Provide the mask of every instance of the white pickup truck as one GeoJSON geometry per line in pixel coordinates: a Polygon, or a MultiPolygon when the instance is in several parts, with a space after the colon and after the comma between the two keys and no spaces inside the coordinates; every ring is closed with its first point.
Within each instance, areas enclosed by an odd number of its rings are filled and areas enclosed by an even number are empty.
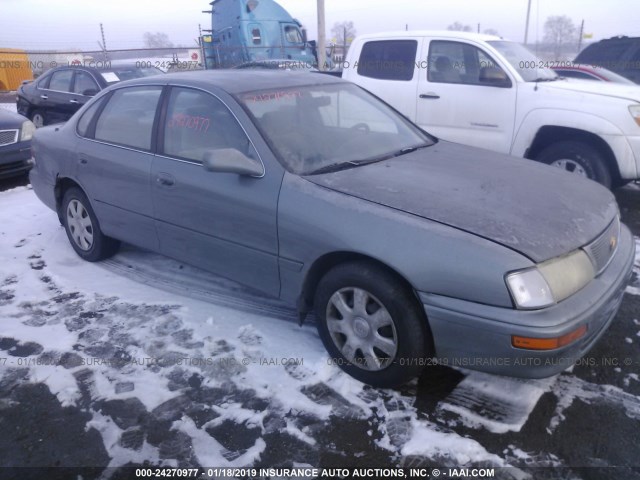
{"type": "Polygon", "coordinates": [[[522,45],[493,36],[449,31],[408,31],[359,36],[353,43],[344,64],[342,77],[359,85],[383,99],[427,131],[442,139],[541,161],[586,176],[612,188],[640,178],[640,86],[560,78],[548,67],[552,66],[536,57],[522,45]]]}

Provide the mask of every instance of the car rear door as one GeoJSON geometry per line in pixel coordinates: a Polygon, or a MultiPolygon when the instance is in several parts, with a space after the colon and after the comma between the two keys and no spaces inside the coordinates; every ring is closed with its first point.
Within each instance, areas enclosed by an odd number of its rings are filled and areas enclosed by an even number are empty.
{"type": "Polygon", "coordinates": [[[47,97],[44,106],[44,112],[47,124],[66,122],[77,110],[76,105],[71,101],[76,97],[72,92],[72,85],[74,73],[74,69],[64,69],[54,72],[51,76],[47,89],[43,95],[47,97]]]}
{"type": "Polygon", "coordinates": [[[203,166],[204,152],[218,149],[233,148],[262,162],[256,149],[236,115],[248,122],[246,115],[238,110],[235,114],[217,97],[208,92],[184,87],[173,87],[166,99],[166,113],[161,121],[158,143],[158,155],[154,158],[151,178],[154,203],[154,210],[161,251],[167,255],[214,272],[275,296],[279,294],[280,286],[278,264],[277,203],[284,170],[280,167],[265,169],[264,177],[258,178],[229,173],[215,173],[206,171],[203,166]]]}
{"type": "Polygon", "coordinates": [[[163,87],[158,84],[120,88],[105,96],[85,112],[78,122],[77,132],[82,137],[79,141],[76,154],[77,164],[75,168],[77,178],[92,204],[104,233],[129,243],[154,250],[158,250],[158,242],[153,219],[153,206],[150,185],[150,174],[153,160],[154,132],[158,106],[163,87]]]}
{"type": "Polygon", "coordinates": [[[496,60],[479,46],[465,41],[444,39],[425,39],[426,57],[428,68],[421,70],[418,90],[416,123],[439,138],[454,142],[506,153],[510,152],[513,135],[517,100],[516,82],[496,60]],[[500,84],[496,79],[498,75],[505,75],[509,82],[500,84]]]}

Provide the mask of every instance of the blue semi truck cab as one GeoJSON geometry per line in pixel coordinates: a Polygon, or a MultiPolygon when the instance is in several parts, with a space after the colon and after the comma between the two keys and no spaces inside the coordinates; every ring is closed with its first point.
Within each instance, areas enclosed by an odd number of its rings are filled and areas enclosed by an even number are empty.
{"type": "Polygon", "coordinates": [[[306,34],[300,22],[293,18],[286,10],[273,0],[212,0],[212,24],[211,35],[202,36],[202,44],[204,48],[205,63],[206,69],[228,68],[251,62],[287,61],[304,63],[310,67],[318,63],[314,42],[307,42],[306,34]]]}

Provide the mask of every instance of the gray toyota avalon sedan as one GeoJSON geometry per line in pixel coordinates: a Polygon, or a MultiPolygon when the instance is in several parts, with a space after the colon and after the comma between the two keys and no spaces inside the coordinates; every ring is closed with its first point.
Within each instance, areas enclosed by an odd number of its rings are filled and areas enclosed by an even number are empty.
{"type": "Polygon", "coordinates": [[[121,241],[159,252],[216,273],[298,305],[301,321],[312,308],[316,312],[319,335],[335,363],[360,381],[383,387],[407,382],[433,361],[519,377],[545,377],[565,370],[590,349],[614,319],[632,270],[635,246],[629,230],[622,224],[613,195],[598,184],[544,165],[435,139],[363,89],[334,77],[304,72],[238,71],[203,71],[122,82],[99,94],[65,124],[38,129],[33,146],[36,165],[30,174],[35,193],[58,215],[77,254],[90,262],[114,255],[121,241]]]}

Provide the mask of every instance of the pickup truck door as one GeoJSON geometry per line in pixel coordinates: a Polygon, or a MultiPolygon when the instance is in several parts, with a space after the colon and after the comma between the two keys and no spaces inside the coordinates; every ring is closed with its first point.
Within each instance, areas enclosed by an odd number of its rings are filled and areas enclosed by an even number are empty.
{"type": "Polygon", "coordinates": [[[517,84],[504,67],[479,45],[456,40],[425,39],[426,69],[421,69],[418,88],[416,123],[429,132],[442,139],[505,153],[510,153],[514,130],[517,96],[517,84]]]}

